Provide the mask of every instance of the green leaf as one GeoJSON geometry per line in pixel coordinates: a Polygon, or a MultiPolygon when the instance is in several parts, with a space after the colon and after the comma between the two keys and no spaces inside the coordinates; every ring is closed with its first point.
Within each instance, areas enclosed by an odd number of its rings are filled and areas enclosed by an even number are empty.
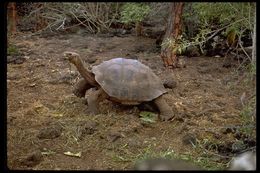
{"type": "Polygon", "coordinates": [[[157,118],[157,114],[151,112],[145,111],[141,111],[143,112],[139,112],[141,113],[139,114],[141,118],[140,119],[146,122],[151,123],[155,123],[157,118]]]}
{"type": "Polygon", "coordinates": [[[127,3],[123,5],[122,8],[120,21],[124,23],[139,22],[143,21],[146,16],[150,13],[150,7],[148,5],[141,3],[127,3]]]}

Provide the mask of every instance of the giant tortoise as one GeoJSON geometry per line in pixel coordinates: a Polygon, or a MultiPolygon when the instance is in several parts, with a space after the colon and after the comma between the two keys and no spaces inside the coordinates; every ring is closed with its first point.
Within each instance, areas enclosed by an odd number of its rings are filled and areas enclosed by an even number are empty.
{"type": "Polygon", "coordinates": [[[143,102],[153,101],[158,108],[160,112],[160,119],[164,121],[169,120],[174,116],[174,114],[170,106],[165,102],[164,94],[168,92],[164,87],[159,77],[147,66],[136,60],[130,59],[120,58],[116,58],[103,62],[99,65],[95,66],[90,70],[88,63],[86,69],[79,55],[74,52],[70,52],[66,51],[64,54],[65,59],[76,66],[83,79],[78,82],[73,93],[79,97],[84,97],[86,90],[92,88],[97,88],[96,90],[92,90],[90,94],[87,98],[88,106],[89,111],[94,114],[99,114],[98,104],[100,100],[104,99],[108,99],[122,104],[129,105],[135,105],[139,104],[143,102]]]}

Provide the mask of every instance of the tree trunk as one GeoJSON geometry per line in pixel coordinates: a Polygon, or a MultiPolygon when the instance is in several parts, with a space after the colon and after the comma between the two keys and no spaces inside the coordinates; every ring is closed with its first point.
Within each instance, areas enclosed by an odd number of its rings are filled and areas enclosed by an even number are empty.
{"type": "Polygon", "coordinates": [[[9,4],[8,2],[7,10],[8,8],[7,12],[8,22],[8,33],[13,34],[15,34],[17,31],[16,25],[17,21],[17,14],[16,3],[12,2],[10,2],[9,4]]]}
{"type": "Polygon", "coordinates": [[[142,36],[142,29],[143,31],[142,23],[140,22],[136,22],[135,24],[136,36],[142,36]]]}
{"type": "MultiPolygon", "coordinates": [[[[182,22],[181,24],[182,20],[181,21],[184,6],[184,2],[174,2],[176,3],[172,3],[172,5],[170,9],[170,15],[168,18],[168,22],[166,26],[166,30],[165,35],[163,41],[165,44],[166,39],[175,40],[175,44],[177,41],[178,36],[181,34],[182,22]]],[[[178,61],[178,57],[177,59],[176,52],[172,50],[175,48],[175,45],[165,45],[167,46],[162,46],[161,51],[161,57],[163,61],[165,66],[169,68],[173,68],[177,67],[178,61]]]]}

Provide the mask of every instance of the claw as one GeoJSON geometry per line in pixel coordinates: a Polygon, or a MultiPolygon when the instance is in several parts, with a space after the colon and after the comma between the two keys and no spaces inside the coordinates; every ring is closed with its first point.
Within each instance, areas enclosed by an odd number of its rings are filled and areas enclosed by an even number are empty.
{"type": "Polygon", "coordinates": [[[160,117],[161,120],[164,121],[168,121],[174,117],[174,115],[170,114],[169,115],[165,114],[161,114],[160,117]]]}

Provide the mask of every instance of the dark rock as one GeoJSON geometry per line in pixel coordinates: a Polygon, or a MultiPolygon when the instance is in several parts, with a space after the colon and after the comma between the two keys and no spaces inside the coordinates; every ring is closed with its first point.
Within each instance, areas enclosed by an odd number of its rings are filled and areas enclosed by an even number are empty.
{"type": "Polygon", "coordinates": [[[221,129],[221,131],[223,134],[234,133],[236,132],[236,128],[234,127],[228,127],[221,129]]]}
{"type": "Polygon", "coordinates": [[[188,133],[186,134],[185,134],[182,140],[183,144],[187,145],[190,144],[196,144],[196,136],[193,134],[188,133]]]}
{"type": "Polygon", "coordinates": [[[184,55],[188,56],[189,57],[199,57],[200,56],[199,49],[197,46],[192,45],[188,47],[187,46],[186,52],[185,50],[184,55]]]}
{"type": "Polygon", "coordinates": [[[63,129],[62,128],[60,125],[51,125],[51,126],[43,128],[40,130],[37,136],[40,139],[53,139],[59,137],[61,134],[63,129]]]}
{"type": "Polygon", "coordinates": [[[7,63],[20,64],[24,63],[25,61],[27,59],[22,56],[7,56],[7,63]]]}
{"type": "MultiPolygon", "coordinates": [[[[217,150],[219,153],[220,154],[224,154],[233,152],[232,151],[232,142],[228,142],[226,143],[220,144],[216,144],[215,146],[217,150]]],[[[213,144],[209,144],[208,147],[211,145],[213,144]]]]}
{"type": "Polygon", "coordinates": [[[96,130],[97,132],[97,128],[96,128],[98,125],[99,124],[93,121],[84,121],[86,122],[82,122],[79,124],[80,134],[81,132],[81,137],[86,134],[89,135],[93,134],[96,130]]]}
{"type": "Polygon", "coordinates": [[[43,162],[43,156],[41,152],[42,151],[36,151],[32,153],[27,156],[21,160],[21,164],[25,165],[29,167],[31,167],[35,166],[41,162],[42,160],[43,162]]]}
{"type": "Polygon", "coordinates": [[[163,83],[164,87],[166,88],[170,88],[171,89],[175,88],[177,84],[173,79],[169,78],[170,79],[166,79],[163,83]]]}
{"type": "Polygon", "coordinates": [[[116,131],[110,131],[107,136],[107,140],[111,142],[114,142],[121,137],[122,137],[121,133],[120,133],[116,131]]]}

